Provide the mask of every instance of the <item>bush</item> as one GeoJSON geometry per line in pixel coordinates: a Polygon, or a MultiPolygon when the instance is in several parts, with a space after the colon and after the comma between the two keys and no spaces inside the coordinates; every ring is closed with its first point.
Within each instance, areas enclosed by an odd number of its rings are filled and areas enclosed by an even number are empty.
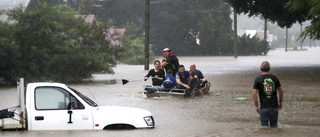
{"type": "Polygon", "coordinates": [[[270,49],[268,42],[264,40],[261,40],[255,36],[251,38],[250,37],[249,35],[244,35],[237,40],[239,40],[238,45],[238,55],[267,55],[267,54],[270,49]]]}
{"type": "Polygon", "coordinates": [[[96,73],[107,72],[112,73],[112,68],[115,64],[114,49],[109,46],[109,42],[105,40],[105,36],[103,33],[103,28],[91,28],[80,18],[76,18],[76,12],[67,6],[55,6],[44,4],[38,9],[34,10],[30,9],[25,12],[20,8],[8,12],[9,17],[18,22],[15,24],[0,25],[0,32],[8,32],[0,38],[0,47],[2,50],[0,51],[1,71],[0,77],[8,81],[15,81],[20,77],[24,77],[26,82],[41,81],[74,82],[78,82],[84,79],[91,79],[91,74],[96,73]],[[11,28],[9,32],[6,27],[11,28]]]}

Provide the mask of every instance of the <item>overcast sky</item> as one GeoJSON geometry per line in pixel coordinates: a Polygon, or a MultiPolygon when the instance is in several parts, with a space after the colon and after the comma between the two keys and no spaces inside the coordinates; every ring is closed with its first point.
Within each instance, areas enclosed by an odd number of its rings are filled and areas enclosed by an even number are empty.
{"type": "MultiPolygon", "coordinates": [[[[6,10],[11,9],[15,7],[17,7],[22,4],[24,8],[25,7],[26,7],[30,1],[31,0],[0,0],[0,10],[6,10]]],[[[4,21],[5,19],[6,21],[7,16],[5,15],[0,15],[0,20],[4,21]]]]}

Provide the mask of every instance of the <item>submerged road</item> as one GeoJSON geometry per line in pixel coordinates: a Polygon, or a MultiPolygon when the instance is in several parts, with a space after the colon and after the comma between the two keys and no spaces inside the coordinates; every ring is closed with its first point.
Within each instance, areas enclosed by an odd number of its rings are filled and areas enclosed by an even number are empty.
{"type": "MultiPolygon", "coordinates": [[[[146,109],[151,111],[155,118],[156,128],[152,129],[115,131],[4,131],[0,131],[0,136],[19,137],[32,137],[36,136],[55,137],[57,136],[64,137],[74,136],[85,137],[89,136],[94,137],[107,136],[142,137],[157,136],[161,137],[165,136],[172,137],[202,137],[265,136],[282,136],[286,137],[319,136],[320,116],[320,97],[319,93],[320,85],[320,48],[313,48],[306,51],[296,51],[284,52],[283,49],[270,51],[267,56],[239,56],[236,60],[232,57],[181,57],[177,55],[181,63],[187,67],[193,63],[197,64],[197,68],[201,70],[209,81],[213,84],[211,88],[210,95],[202,97],[197,97],[190,99],[169,96],[157,98],[146,98],[143,92],[143,86],[151,84],[151,80],[145,81],[133,81],[126,84],[122,85],[121,79],[131,80],[141,78],[147,73],[143,65],[119,65],[114,69],[116,74],[112,75],[106,74],[94,74],[94,80],[101,81],[115,79],[117,84],[92,83],[77,85],[68,85],[85,94],[94,100],[100,105],[113,105],[135,107],[146,109]],[[267,59],[271,65],[271,73],[276,74],[279,78],[285,91],[284,95],[283,110],[281,110],[279,116],[280,128],[274,129],[261,129],[259,126],[259,116],[256,112],[251,97],[252,84],[255,77],[260,74],[260,63],[267,59]],[[245,101],[233,100],[236,97],[246,97],[249,99],[245,101]]],[[[10,107],[16,105],[17,100],[15,88],[2,88],[0,91],[0,108],[10,107]]],[[[149,68],[154,68],[151,64],[149,68]]]]}

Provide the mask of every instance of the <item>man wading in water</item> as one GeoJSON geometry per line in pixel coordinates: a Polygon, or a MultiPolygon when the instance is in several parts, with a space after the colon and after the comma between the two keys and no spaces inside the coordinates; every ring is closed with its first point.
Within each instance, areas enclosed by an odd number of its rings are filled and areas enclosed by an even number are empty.
{"type": "Polygon", "coordinates": [[[268,61],[263,61],[260,68],[261,69],[262,75],[256,77],[255,81],[254,82],[252,94],[253,94],[253,99],[257,113],[260,114],[260,118],[261,126],[264,127],[278,127],[278,115],[279,111],[282,107],[283,95],[283,90],[280,83],[279,79],[274,75],[269,73],[270,67],[270,65],[268,61]],[[259,108],[258,97],[258,96],[259,94],[260,106],[259,108]],[[277,95],[278,92],[278,97],[277,95]]]}

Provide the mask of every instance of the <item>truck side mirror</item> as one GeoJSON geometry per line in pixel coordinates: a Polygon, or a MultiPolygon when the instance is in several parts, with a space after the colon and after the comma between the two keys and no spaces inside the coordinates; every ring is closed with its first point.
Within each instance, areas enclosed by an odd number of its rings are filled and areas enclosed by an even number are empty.
{"type": "Polygon", "coordinates": [[[68,103],[67,109],[70,110],[74,108],[74,102],[72,101],[68,103]]]}

